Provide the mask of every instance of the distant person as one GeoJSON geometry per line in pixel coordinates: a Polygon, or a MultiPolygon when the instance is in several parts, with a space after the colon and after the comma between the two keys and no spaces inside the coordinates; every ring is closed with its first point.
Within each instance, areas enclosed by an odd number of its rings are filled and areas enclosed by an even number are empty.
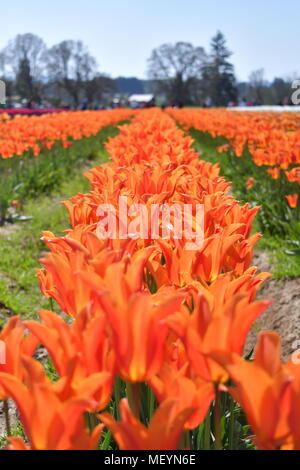
{"type": "Polygon", "coordinates": [[[205,107],[209,108],[213,106],[213,102],[211,98],[207,98],[205,101],[206,106],[205,107]]]}
{"type": "Polygon", "coordinates": [[[88,100],[86,99],[81,103],[80,108],[80,110],[87,110],[88,106],[88,100]]]}

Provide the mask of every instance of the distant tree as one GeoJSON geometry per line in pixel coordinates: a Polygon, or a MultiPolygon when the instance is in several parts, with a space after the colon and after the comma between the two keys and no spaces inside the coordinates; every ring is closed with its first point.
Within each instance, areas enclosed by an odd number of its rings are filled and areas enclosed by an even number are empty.
{"type": "Polygon", "coordinates": [[[86,96],[88,103],[92,104],[97,102],[99,104],[103,103],[106,99],[106,97],[116,90],[116,86],[115,81],[108,76],[103,74],[98,74],[98,75],[84,83],[84,87],[86,96]]]}
{"type": "Polygon", "coordinates": [[[178,42],[175,44],[164,44],[153,50],[148,62],[148,74],[150,79],[156,81],[157,87],[157,91],[165,93],[169,102],[188,103],[192,101],[192,91],[196,80],[201,77],[201,72],[205,57],[205,53],[203,47],[195,47],[191,44],[186,42],[178,42]]]}
{"type": "Polygon", "coordinates": [[[35,94],[34,89],[33,78],[31,74],[30,63],[27,58],[22,58],[20,62],[16,77],[15,84],[16,91],[21,97],[26,98],[32,98],[35,94]]]}
{"type": "Polygon", "coordinates": [[[238,89],[239,97],[258,104],[278,105],[281,104],[288,103],[291,95],[291,84],[293,80],[292,78],[284,78],[276,77],[271,83],[264,79],[264,74],[263,69],[259,69],[250,74],[248,82],[242,82],[238,84],[238,89]]]}
{"type": "Polygon", "coordinates": [[[78,107],[80,101],[86,94],[85,84],[95,78],[97,70],[97,64],[95,59],[90,54],[86,46],[81,41],[67,40],[53,46],[48,52],[46,60],[48,72],[52,82],[57,82],[59,86],[63,88],[70,96],[75,107],[78,107]]]}
{"type": "Polygon", "coordinates": [[[31,33],[27,33],[25,34],[20,34],[10,41],[6,47],[2,50],[1,55],[2,68],[5,67],[7,73],[15,79],[17,83],[17,92],[22,98],[33,99],[40,99],[39,92],[43,71],[46,46],[43,40],[39,37],[31,33]]]}
{"type": "Polygon", "coordinates": [[[264,74],[264,70],[265,69],[261,68],[251,72],[249,76],[249,82],[250,88],[254,97],[255,101],[260,104],[263,104],[264,102],[263,90],[265,86],[264,74]]]}
{"type": "Polygon", "coordinates": [[[287,80],[277,77],[275,77],[271,86],[272,86],[273,89],[276,97],[276,104],[281,104],[285,101],[284,100],[289,98],[291,94],[291,86],[292,80],[287,79],[287,80]]]}
{"type": "Polygon", "coordinates": [[[227,106],[229,101],[235,101],[237,98],[237,90],[236,79],[234,73],[234,67],[228,60],[232,54],[228,49],[226,45],[226,40],[223,34],[219,30],[211,40],[211,52],[203,69],[202,78],[203,87],[206,94],[212,99],[214,106],[227,106]]]}

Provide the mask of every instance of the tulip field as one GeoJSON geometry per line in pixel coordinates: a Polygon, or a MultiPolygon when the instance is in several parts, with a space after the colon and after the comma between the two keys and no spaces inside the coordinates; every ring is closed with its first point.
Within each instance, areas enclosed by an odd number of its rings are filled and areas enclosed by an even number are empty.
{"type": "Polygon", "coordinates": [[[95,137],[99,131],[107,126],[112,125],[129,117],[131,113],[127,110],[118,110],[105,113],[99,113],[91,111],[89,113],[73,112],[47,115],[36,117],[17,116],[10,121],[8,114],[0,114],[0,168],[2,179],[0,190],[0,223],[4,221],[7,216],[8,209],[12,199],[21,202],[24,197],[30,195],[35,196],[56,186],[78,162],[81,158],[86,157],[92,158],[93,154],[97,152],[97,141],[95,137]],[[67,150],[72,146],[72,151],[67,150]]]}
{"type": "Polygon", "coordinates": [[[300,360],[296,351],[286,363],[281,358],[281,339],[275,331],[259,331],[254,352],[245,352],[248,335],[254,323],[270,305],[270,299],[256,299],[258,291],[271,274],[253,266],[253,252],[260,237],[275,238],[292,250],[296,260],[299,254],[300,136],[300,113],[243,112],[220,109],[148,109],[138,110],[81,111],[28,117],[0,115],[0,169],[3,179],[0,190],[0,224],[5,228],[22,217],[22,208],[29,201],[51,191],[69,177],[78,163],[96,161],[96,167],[84,170],[90,189],[62,202],[70,221],[61,237],[48,229],[33,235],[44,243],[37,272],[31,272],[50,308],[39,311],[39,319],[16,314],[8,317],[0,333],[0,396],[5,424],[2,447],[11,450],[300,450],[300,360]],[[111,125],[119,131],[107,138],[105,145],[110,160],[100,164],[97,160],[100,133],[111,125]],[[196,242],[201,227],[201,244],[192,243],[187,234],[176,231],[187,208],[191,209],[186,227],[193,230],[196,242]],[[153,208],[166,212],[170,204],[175,211],[165,224],[164,217],[152,231],[153,208]],[[108,216],[105,223],[114,227],[104,235],[100,223],[104,210],[115,215],[113,220],[108,216]],[[17,409],[18,424],[12,427],[9,410],[12,402],[17,409]],[[198,206],[204,211],[203,221],[196,216],[198,206]],[[134,218],[140,210],[144,216],[134,218]]]}
{"type": "Polygon", "coordinates": [[[297,207],[300,193],[300,114],[285,112],[280,113],[268,112],[239,112],[223,110],[170,110],[170,115],[186,129],[191,129],[199,133],[202,140],[213,142],[220,154],[217,160],[222,165],[222,173],[228,175],[232,180],[239,198],[258,205],[262,204],[258,218],[260,230],[273,235],[291,233],[291,225],[298,224],[298,212],[293,210],[297,207]]]}

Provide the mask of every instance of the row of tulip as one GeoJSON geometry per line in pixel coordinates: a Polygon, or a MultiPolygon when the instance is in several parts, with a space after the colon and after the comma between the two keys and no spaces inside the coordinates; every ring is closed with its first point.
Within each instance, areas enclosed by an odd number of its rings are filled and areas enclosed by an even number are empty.
{"type": "MultiPolygon", "coordinates": [[[[290,232],[289,227],[295,227],[299,218],[297,209],[300,193],[300,115],[296,113],[284,113],[234,112],[222,109],[191,109],[177,110],[169,109],[168,113],[186,129],[195,129],[191,133],[199,132],[199,141],[206,141],[210,135],[209,147],[215,147],[220,154],[218,158],[222,167],[222,172],[234,181],[237,197],[255,204],[263,204],[263,208],[258,219],[262,232],[267,233],[284,235],[290,232]]],[[[294,238],[294,234],[290,233],[286,238],[294,238]]]]}
{"type": "Polygon", "coordinates": [[[7,114],[0,115],[0,156],[4,159],[20,156],[30,151],[36,156],[40,154],[43,148],[51,150],[57,141],[65,148],[70,146],[72,141],[79,140],[85,137],[95,136],[103,127],[119,121],[127,119],[132,115],[132,111],[124,109],[104,111],[86,111],[66,112],[51,114],[40,116],[17,116],[12,121],[7,114]]]}
{"type": "Polygon", "coordinates": [[[168,113],[172,116],[182,125],[189,128],[192,127],[201,131],[209,133],[213,137],[221,136],[226,138],[232,147],[236,156],[241,157],[245,149],[248,149],[256,165],[261,166],[279,167],[285,170],[291,165],[300,165],[300,117],[299,113],[245,112],[234,112],[223,109],[185,109],[181,110],[173,109],[168,109],[168,113]]]}
{"type": "Polygon", "coordinates": [[[45,109],[45,108],[41,109],[37,108],[0,108],[0,116],[4,114],[9,117],[22,116],[26,115],[27,116],[40,116],[46,114],[53,114],[58,113],[65,112],[68,110],[61,108],[49,108],[45,109]]]}
{"type": "Polygon", "coordinates": [[[41,117],[28,117],[20,116],[11,121],[4,115],[0,116],[0,171],[2,178],[0,189],[0,225],[6,219],[11,202],[17,200],[22,204],[24,199],[48,191],[59,184],[65,173],[69,173],[79,160],[94,158],[99,150],[99,133],[108,126],[115,125],[119,122],[128,119],[133,113],[129,110],[114,110],[110,111],[99,111],[73,112],[49,115],[45,115],[41,117]]]}
{"type": "MultiPolygon", "coordinates": [[[[71,227],[63,238],[46,231],[42,237],[51,252],[41,261],[45,268],[37,271],[42,292],[59,306],[64,315],[48,311],[40,312],[41,322],[12,317],[0,335],[6,347],[6,364],[0,366],[0,396],[4,401],[11,397],[18,406],[26,438],[10,437],[8,449],[102,449],[117,446],[121,449],[158,449],[239,448],[241,443],[236,441],[235,401],[239,402],[247,417],[256,447],[263,449],[299,449],[300,371],[295,363],[282,364],[280,357],[280,338],[273,332],[260,333],[254,361],[243,359],[243,351],[248,332],[256,318],[268,307],[269,301],[255,301],[257,289],[269,275],[251,266],[252,249],[260,234],[250,235],[252,223],[258,209],[240,205],[229,193],[230,184],[220,176],[218,166],[200,160],[192,147],[192,139],[184,134],[166,114],[155,109],[141,111],[131,124],[122,126],[120,134],[106,144],[113,161],[91,170],[87,175],[92,187],[88,195],[79,194],[65,203],[70,215],[71,227]],[[142,204],[149,209],[152,204],[204,205],[204,239],[201,249],[185,250],[185,239],[177,239],[172,231],[176,221],[172,219],[169,238],[142,236],[138,224],[127,238],[99,238],[99,207],[103,204],[115,207],[119,225],[123,216],[118,208],[119,196],[126,196],[128,206],[142,204]],[[57,378],[51,381],[42,366],[33,356],[39,342],[46,348],[56,370],[57,378]],[[112,433],[115,443],[109,441],[112,433]]],[[[131,212],[126,223],[133,221],[131,212]]]]}

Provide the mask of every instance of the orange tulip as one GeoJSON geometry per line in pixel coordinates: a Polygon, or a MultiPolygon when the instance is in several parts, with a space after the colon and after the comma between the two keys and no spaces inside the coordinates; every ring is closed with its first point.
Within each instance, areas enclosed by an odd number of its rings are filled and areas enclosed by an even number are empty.
{"type": "Polygon", "coordinates": [[[132,382],[138,382],[147,381],[160,370],[164,356],[164,349],[168,331],[168,327],[164,321],[168,316],[179,310],[181,305],[184,300],[185,294],[173,292],[165,294],[163,291],[152,296],[146,293],[141,293],[133,294],[123,306],[117,303],[112,296],[104,295],[99,298],[100,303],[106,315],[111,328],[111,334],[112,348],[116,356],[117,368],[119,373],[124,380],[132,382]]]}
{"type": "Polygon", "coordinates": [[[300,182],[300,167],[296,167],[289,171],[287,170],[286,169],[285,174],[289,182],[300,182]]]}
{"type": "Polygon", "coordinates": [[[98,416],[101,420],[111,431],[121,450],[172,450],[177,449],[180,438],[184,428],[185,423],[193,411],[193,408],[186,408],[178,413],[176,404],[176,400],[171,399],[163,402],[159,407],[152,418],[147,428],[131,414],[126,398],[120,401],[121,421],[117,422],[109,413],[103,413],[98,416]]]}
{"type": "Polygon", "coordinates": [[[280,169],[278,168],[274,168],[272,169],[268,169],[267,171],[271,176],[275,180],[279,178],[280,174],[280,169]]]}
{"type": "MultiPolygon", "coordinates": [[[[18,379],[6,373],[0,373],[0,381],[1,385],[8,395],[13,398],[19,410],[26,434],[30,442],[30,448],[33,450],[55,450],[88,449],[95,448],[97,444],[101,430],[101,426],[98,426],[91,435],[88,432],[84,427],[83,411],[94,407],[93,402],[84,396],[64,400],[59,397],[55,391],[54,387],[46,376],[40,364],[33,359],[24,357],[23,362],[26,373],[25,385],[18,379]]],[[[13,439],[11,442],[11,448],[19,449],[24,447],[20,441],[13,439]]]]}
{"type": "Polygon", "coordinates": [[[207,290],[203,289],[202,293],[195,291],[193,298],[194,310],[192,314],[182,311],[166,320],[177,335],[181,337],[186,347],[187,355],[196,374],[208,381],[217,382],[225,382],[228,376],[224,369],[211,358],[211,353],[217,349],[226,352],[234,352],[238,354],[242,354],[247,335],[253,323],[264,310],[269,306],[270,302],[263,301],[253,302],[257,286],[265,279],[264,275],[256,279],[249,275],[231,282],[228,275],[219,279],[207,290]]]}
{"type": "MultiPolygon", "coordinates": [[[[32,356],[38,344],[38,340],[32,335],[25,335],[25,329],[20,320],[20,316],[13,316],[8,322],[0,333],[1,351],[4,360],[0,360],[0,372],[4,372],[12,375],[21,380],[23,379],[24,371],[21,359],[21,355],[32,356]]],[[[8,397],[4,388],[2,388],[0,380],[0,399],[4,400],[8,397]]]]}
{"type": "Polygon", "coordinates": [[[292,194],[294,195],[289,195],[285,196],[287,200],[290,207],[292,208],[296,208],[298,203],[298,194],[292,194]]]}
{"type": "Polygon", "coordinates": [[[247,180],[246,185],[246,189],[248,189],[248,190],[252,188],[254,186],[255,182],[254,178],[253,177],[249,177],[247,180]]]}
{"type": "Polygon", "coordinates": [[[83,313],[77,317],[73,324],[69,325],[57,315],[50,311],[41,311],[39,315],[45,324],[29,320],[23,323],[47,349],[56,369],[60,379],[55,385],[56,392],[63,397],[73,397],[84,395],[94,400],[96,410],[101,410],[106,407],[111,397],[114,375],[114,357],[109,344],[109,340],[106,333],[106,323],[104,315],[89,319],[87,314],[83,313]],[[92,392],[89,396],[89,387],[92,392]]]}
{"type": "Polygon", "coordinates": [[[176,371],[167,365],[164,365],[158,376],[154,376],[149,382],[149,384],[153,390],[159,402],[162,403],[169,399],[173,399],[176,400],[176,405],[177,413],[179,413],[188,407],[192,408],[195,410],[185,424],[185,429],[194,429],[202,422],[206,415],[210,405],[214,398],[215,392],[213,384],[202,379],[196,376],[190,378],[186,375],[188,363],[180,370],[176,371]]]}
{"type": "MultiPolygon", "coordinates": [[[[286,170],[291,165],[300,164],[299,131],[299,116],[294,113],[276,113],[268,112],[264,113],[256,112],[241,112],[237,111],[233,113],[226,110],[218,109],[167,109],[167,110],[168,115],[172,116],[180,125],[188,129],[192,127],[202,132],[206,132],[214,138],[219,137],[226,138],[237,157],[241,157],[244,153],[244,149],[247,148],[255,164],[259,166],[265,165],[277,167],[268,171],[275,180],[279,177],[280,169],[286,170]]],[[[223,150],[224,146],[216,148],[219,151],[223,150]]]]}
{"type": "Polygon", "coordinates": [[[261,332],[255,354],[255,358],[253,362],[246,361],[236,354],[222,353],[211,354],[227,371],[236,386],[229,388],[230,393],[242,406],[247,416],[248,422],[255,435],[253,439],[260,449],[274,450],[282,447],[291,440],[291,433],[289,425],[289,417],[291,409],[292,391],[292,378],[285,370],[280,359],[280,350],[281,342],[276,332],[261,332]]]}
{"type": "Polygon", "coordinates": [[[93,111],[69,112],[55,113],[41,116],[18,116],[10,120],[1,118],[0,123],[0,157],[5,158],[12,158],[14,155],[21,156],[30,149],[37,158],[44,146],[47,150],[51,150],[55,142],[60,142],[64,148],[68,148],[71,144],[68,137],[73,140],[77,140],[95,135],[104,127],[129,118],[134,114],[132,110],[120,109],[105,111],[93,111]]]}
{"type": "Polygon", "coordinates": [[[299,427],[300,411],[300,371],[299,364],[298,360],[295,360],[294,354],[288,362],[285,367],[286,372],[291,375],[292,384],[292,388],[291,405],[290,412],[288,418],[289,428],[290,426],[291,437],[290,441],[284,446],[284,449],[291,450],[300,450],[300,431],[299,427]]]}

